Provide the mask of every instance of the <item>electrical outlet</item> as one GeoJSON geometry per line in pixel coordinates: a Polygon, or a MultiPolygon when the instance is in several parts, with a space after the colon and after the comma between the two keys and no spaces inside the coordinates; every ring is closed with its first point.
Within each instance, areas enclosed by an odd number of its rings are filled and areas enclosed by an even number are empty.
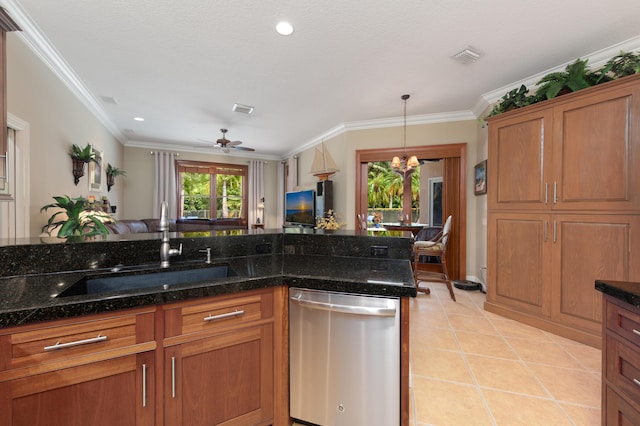
{"type": "Polygon", "coordinates": [[[373,257],[380,258],[384,258],[388,257],[388,247],[386,246],[371,246],[371,256],[373,257]]]}

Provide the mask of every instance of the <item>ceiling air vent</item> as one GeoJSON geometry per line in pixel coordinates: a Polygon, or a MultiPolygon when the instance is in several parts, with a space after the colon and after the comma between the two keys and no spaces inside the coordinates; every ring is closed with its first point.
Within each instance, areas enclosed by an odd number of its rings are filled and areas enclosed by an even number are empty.
{"type": "Polygon", "coordinates": [[[251,106],[244,105],[236,103],[233,106],[232,111],[246,114],[250,114],[253,112],[254,108],[251,106]]]}
{"type": "Polygon", "coordinates": [[[117,103],[115,99],[115,98],[108,96],[100,96],[101,99],[104,103],[116,105],[117,103]]]}
{"type": "Polygon", "coordinates": [[[467,64],[472,63],[476,61],[480,58],[480,54],[472,49],[471,47],[468,47],[463,50],[453,55],[452,58],[457,61],[463,64],[467,64]]]}

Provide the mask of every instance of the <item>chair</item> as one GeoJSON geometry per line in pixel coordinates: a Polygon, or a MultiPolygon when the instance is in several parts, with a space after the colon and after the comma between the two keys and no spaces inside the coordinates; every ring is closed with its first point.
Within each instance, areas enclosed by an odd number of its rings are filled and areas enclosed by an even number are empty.
{"type": "MultiPolygon", "coordinates": [[[[424,292],[426,294],[430,294],[430,288],[418,286],[420,281],[439,282],[444,282],[447,286],[452,300],[456,301],[451,281],[448,276],[445,257],[447,244],[451,233],[451,228],[452,216],[450,215],[445,222],[443,229],[430,240],[422,241],[415,241],[413,246],[414,252],[414,259],[413,263],[414,269],[414,277],[418,291],[424,292]],[[430,271],[420,267],[425,262],[421,262],[421,256],[430,256],[436,258],[438,263],[436,264],[438,271],[430,271]]],[[[415,237],[418,239],[419,234],[415,237]]]]}

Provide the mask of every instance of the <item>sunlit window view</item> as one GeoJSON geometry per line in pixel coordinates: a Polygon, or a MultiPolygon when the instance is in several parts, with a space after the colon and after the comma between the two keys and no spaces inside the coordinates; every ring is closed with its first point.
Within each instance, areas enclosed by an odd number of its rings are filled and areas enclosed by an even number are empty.
{"type": "Polygon", "coordinates": [[[242,171],[234,167],[225,168],[218,166],[208,167],[192,167],[178,166],[180,189],[180,210],[179,214],[181,218],[192,219],[228,218],[236,218],[243,217],[244,187],[244,181],[245,177],[242,171]]]}
{"type": "MultiPolygon", "coordinates": [[[[402,175],[394,172],[389,161],[368,162],[367,192],[368,196],[367,221],[369,226],[375,226],[384,223],[397,223],[403,212],[403,202],[405,188],[402,175]]],[[[443,188],[442,169],[442,161],[437,160],[421,160],[421,165],[414,170],[410,176],[411,192],[410,222],[434,226],[442,226],[442,192],[443,188]]]]}

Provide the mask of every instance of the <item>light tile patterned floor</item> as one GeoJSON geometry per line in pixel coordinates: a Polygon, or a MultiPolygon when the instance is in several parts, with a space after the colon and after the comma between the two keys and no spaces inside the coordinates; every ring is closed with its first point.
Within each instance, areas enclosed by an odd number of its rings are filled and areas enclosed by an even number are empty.
{"type": "Polygon", "coordinates": [[[411,426],[482,425],[514,426],[519,425],[574,425],[579,426],[600,425],[601,375],[601,351],[593,348],[482,310],[486,295],[478,291],[455,290],[457,302],[452,301],[445,286],[441,284],[430,284],[431,295],[419,294],[417,298],[411,300],[411,426]]]}

